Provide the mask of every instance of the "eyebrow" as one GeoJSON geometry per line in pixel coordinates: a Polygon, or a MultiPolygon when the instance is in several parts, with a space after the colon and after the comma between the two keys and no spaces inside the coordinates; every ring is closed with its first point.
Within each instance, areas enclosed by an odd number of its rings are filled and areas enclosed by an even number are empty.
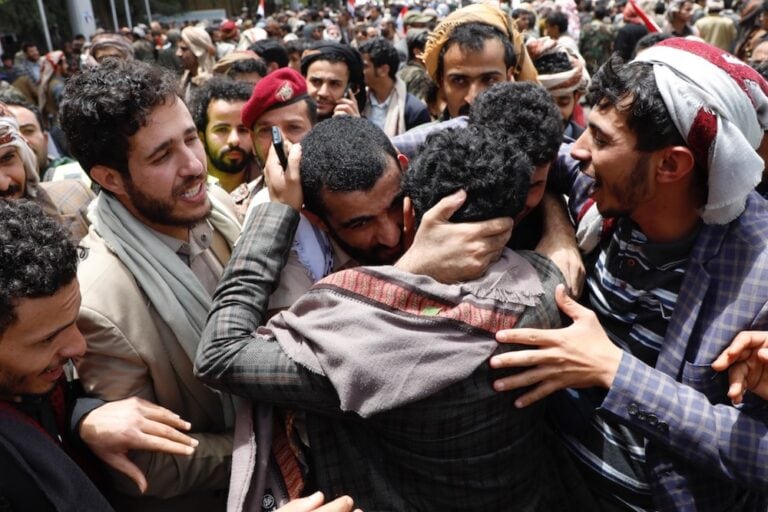
{"type": "Polygon", "coordinates": [[[612,137],[600,128],[599,124],[598,126],[594,121],[588,121],[587,126],[588,124],[588,128],[602,137],[612,140],[612,137]]]}
{"type": "MultiPolygon", "coordinates": [[[[376,217],[373,215],[363,215],[351,219],[342,223],[341,226],[344,228],[348,228],[355,224],[363,221],[367,221],[376,217]]],[[[403,191],[401,190],[393,199],[389,205],[388,210],[392,208],[396,203],[403,201],[405,196],[403,191]]]]}
{"type": "MultiPolygon", "coordinates": [[[[145,161],[150,161],[154,159],[157,154],[165,150],[171,145],[173,141],[172,139],[168,139],[154,147],[150,154],[145,158],[145,161]]],[[[184,132],[183,137],[185,138],[191,134],[197,135],[196,127],[192,126],[187,128],[184,132]]]]}
{"type": "Polygon", "coordinates": [[[59,327],[48,333],[39,338],[36,342],[47,340],[56,336],[63,331],[75,324],[77,319],[77,315],[72,321],[63,326],[59,327]]]}

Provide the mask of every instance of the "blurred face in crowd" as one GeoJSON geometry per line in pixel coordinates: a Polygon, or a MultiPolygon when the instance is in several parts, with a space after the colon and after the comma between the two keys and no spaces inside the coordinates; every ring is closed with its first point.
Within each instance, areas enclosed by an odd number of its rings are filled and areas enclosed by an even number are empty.
{"type": "Polygon", "coordinates": [[[22,159],[15,146],[8,145],[4,147],[0,147],[0,198],[11,199],[19,199],[23,197],[25,191],[26,177],[22,159]]]}
{"type": "Polygon", "coordinates": [[[182,40],[178,42],[177,56],[181,59],[184,69],[191,71],[197,70],[198,66],[198,62],[197,58],[186,43],[182,40]]]}
{"type": "Polygon", "coordinates": [[[47,167],[48,161],[48,134],[42,130],[37,118],[33,112],[21,106],[8,105],[8,109],[14,114],[19,124],[20,132],[34,152],[36,156],[39,170],[43,170],[47,167]]]}
{"type": "Polygon", "coordinates": [[[28,60],[33,62],[37,62],[40,58],[40,54],[38,48],[35,46],[30,46],[25,50],[25,54],[28,60]]]}

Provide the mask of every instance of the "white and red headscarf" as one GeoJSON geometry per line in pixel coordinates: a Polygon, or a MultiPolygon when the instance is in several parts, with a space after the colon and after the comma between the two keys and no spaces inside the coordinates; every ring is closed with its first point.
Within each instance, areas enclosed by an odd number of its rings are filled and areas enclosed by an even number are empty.
{"type": "Polygon", "coordinates": [[[734,56],[706,43],[674,37],[645,50],[635,61],[652,63],[656,84],[673,121],[695,157],[697,164],[708,168],[708,200],[701,215],[706,224],[727,224],[743,213],[747,196],[761,180],[764,166],[763,160],[756,152],[768,127],[768,83],[757,72],[734,56]]]}

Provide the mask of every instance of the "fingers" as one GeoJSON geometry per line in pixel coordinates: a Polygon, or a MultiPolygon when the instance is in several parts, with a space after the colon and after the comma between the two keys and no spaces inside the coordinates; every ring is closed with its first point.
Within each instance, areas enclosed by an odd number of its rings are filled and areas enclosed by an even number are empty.
{"type": "Polygon", "coordinates": [[[463,204],[466,199],[466,193],[464,190],[460,190],[452,194],[443,198],[435,205],[423,215],[422,222],[448,222],[451,217],[463,204]]]}
{"type": "Polygon", "coordinates": [[[356,117],[361,117],[359,111],[356,100],[345,98],[341,98],[337,103],[334,109],[334,116],[345,115],[356,117]]]}
{"type": "Polygon", "coordinates": [[[724,350],[712,364],[712,368],[717,371],[723,371],[736,361],[747,359],[752,354],[752,350],[756,349],[768,344],[768,337],[765,332],[757,331],[743,331],[738,334],[731,343],[729,347],[724,350]]]}
{"type": "Polygon", "coordinates": [[[184,420],[177,414],[165,408],[142,399],[136,398],[139,402],[141,408],[139,412],[148,420],[166,425],[173,428],[172,429],[188,431],[191,427],[191,423],[184,420]]]}
{"type": "Polygon", "coordinates": [[[144,425],[140,434],[130,439],[126,444],[126,449],[137,450],[158,451],[178,455],[192,455],[200,442],[196,439],[186,435],[172,428],[162,424],[154,422],[149,422],[144,425]]]}
{"type": "MultiPolygon", "coordinates": [[[[496,340],[501,343],[511,343],[538,346],[549,344],[548,342],[551,341],[553,331],[549,330],[525,328],[518,329],[507,329],[496,332],[496,340]]],[[[519,354],[519,352],[498,355],[494,357],[503,357],[515,354],[519,354]]]]}
{"type": "Polygon", "coordinates": [[[739,404],[743,401],[743,397],[746,390],[747,377],[749,369],[746,363],[738,362],[729,368],[729,387],[727,395],[734,404],[739,404]]]}
{"type": "Polygon", "coordinates": [[[103,456],[102,460],[117,471],[121,472],[134,481],[142,494],[146,492],[148,485],[145,477],[142,471],[123,453],[111,454],[103,456]]]}
{"type": "Polygon", "coordinates": [[[582,306],[568,295],[564,284],[559,284],[556,288],[555,299],[560,310],[574,320],[576,320],[585,315],[591,313],[588,309],[582,306]]]}
{"type": "Polygon", "coordinates": [[[277,512],[352,512],[354,504],[352,499],[348,496],[343,496],[323,506],[324,497],[322,492],[316,492],[310,496],[294,500],[277,510],[277,512]]]}

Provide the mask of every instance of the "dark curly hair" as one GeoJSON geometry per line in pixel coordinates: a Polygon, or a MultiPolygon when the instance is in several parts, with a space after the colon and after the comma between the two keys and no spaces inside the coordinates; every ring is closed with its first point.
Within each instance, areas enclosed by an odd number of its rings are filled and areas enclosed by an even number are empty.
{"type": "Polygon", "coordinates": [[[565,51],[561,51],[543,55],[537,59],[533,61],[535,68],[539,74],[553,74],[571,70],[573,69],[573,65],[568,55],[565,51]]]}
{"type": "Polygon", "coordinates": [[[396,74],[399,68],[400,60],[398,53],[393,44],[385,38],[379,37],[365,42],[358,48],[361,56],[367,54],[370,60],[375,67],[379,67],[385,65],[389,65],[389,76],[393,81],[396,80],[396,74]]]}
{"type": "Polygon", "coordinates": [[[100,66],[86,70],[70,78],[67,82],[60,107],[60,124],[67,138],[72,155],[77,159],[85,171],[89,172],[96,165],[104,165],[128,175],[129,138],[145,125],[149,116],[156,107],[178,99],[178,80],[162,68],[136,60],[107,59],[100,66]]]}
{"type": "Polygon", "coordinates": [[[485,46],[485,41],[493,39],[498,39],[502,44],[504,48],[504,57],[505,65],[507,69],[516,65],[516,55],[512,41],[503,33],[497,28],[488,24],[475,22],[458,25],[450,35],[440,51],[438,58],[437,76],[438,80],[442,80],[444,69],[444,55],[454,44],[458,44],[463,51],[476,52],[482,51],[485,46]]]}
{"type": "MultiPolygon", "coordinates": [[[[238,74],[245,74],[256,73],[263,79],[268,73],[265,62],[260,59],[254,58],[252,59],[243,59],[234,61],[226,74],[226,76],[236,81],[238,74]]],[[[252,90],[253,84],[248,84],[252,90]]]]}
{"type": "Polygon", "coordinates": [[[30,200],[16,200],[12,201],[0,200],[0,336],[17,318],[14,309],[19,299],[51,296],[76,277],[77,252],[65,229],[52,218],[47,216],[39,205],[30,200]]]}
{"type": "Polygon", "coordinates": [[[627,113],[627,125],[637,137],[636,151],[652,151],[675,145],[686,145],[685,141],[676,128],[656,84],[652,63],[634,62],[626,64],[615,55],[601,67],[592,79],[587,96],[587,102],[600,109],[611,107],[627,113]]]}
{"type": "Polygon", "coordinates": [[[208,108],[212,100],[224,100],[232,102],[238,101],[247,102],[250,98],[253,86],[248,83],[235,81],[231,79],[214,76],[195,91],[189,103],[189,109],[196,127],[198,131],[205,132],[208,121],[208,108]]]}
{"type": "Polygon", "coordinates": [[[569,23],[567,15],[561,12],[555,12],[548,14],[545,19],[546,25],[558,27],[561,34],[565,34],[567,32],[569,23]]]}
{"type": "Polygon", "coordinates": [[[345,192],[370,190],[384,173],[392,158],[397,162],[397,153],[385,133],[366,119],[340,115],[318,123],[304,138],[301,143],[302,152],[300,167],[302,186],[306,208],[324,218],[324,207],[321,197],[321,191],[345,192]]]}
{"type": "Polygon", "coordinates": [[[563,128],[561,115],[551,96],[542,86],[529,82],[501,82],[480,93],[470,108],[469,123],[483,126],[513,138],[517,148],[524,152],[536,167],[552,162],[555,158],[562,141],[563,128]]]}
{"type": "Polygon", "coordinates": [[[460,209],[450,218],[454,222],[479,221],[504,216],[514,216],[523,209],[527,195],[533,168],[530,159],[517,148],[513,139],[500,135],[493,130],[477,125],[470,125],[465,128],[439,131],[429,136],[424,146],[403,177],[403,193],[412,200],[417,224],[421,221],[422,215],[443,198],[461,189],[466,191],[467,199],[460,209]]]}

